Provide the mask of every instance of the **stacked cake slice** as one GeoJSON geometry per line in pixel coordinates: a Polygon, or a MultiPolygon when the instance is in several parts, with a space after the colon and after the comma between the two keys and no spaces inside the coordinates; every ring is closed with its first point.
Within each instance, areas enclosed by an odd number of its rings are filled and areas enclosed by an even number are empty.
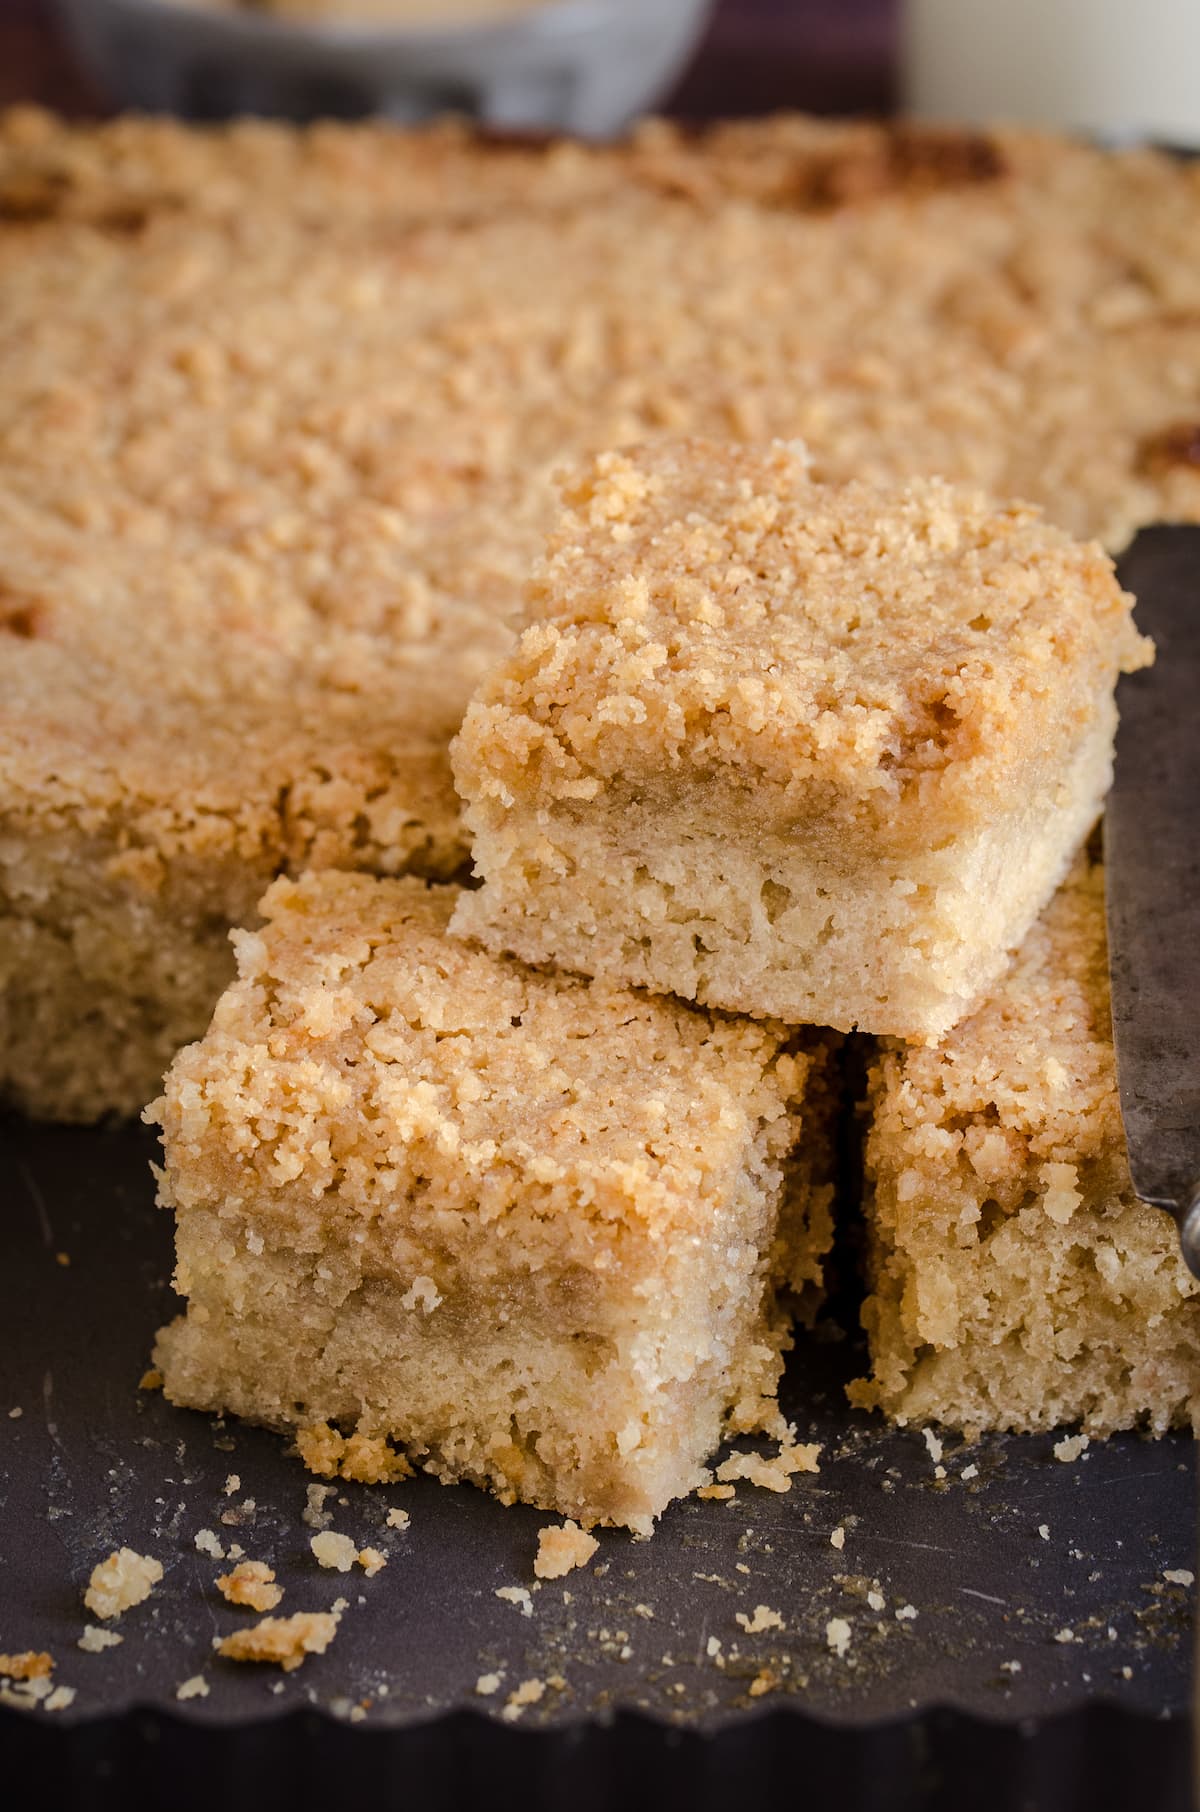
{"type": "Polygon", "coordinates": [[[1106,555],[1014,507],[931,480],[890,488],[814,484],[801,449],[683,443],[602,457],[567,483],[565,509],[529,590],[529,626],[471,703],[453,755],[480,888],[330,873],[276,883],[262,903],[263,930],[236,936],[238,971],[204,1039],[178,1056],[158,1107],[187,1313],[160,1337],[158,1357],[172,1399],[292,1428],[309,1463],[355,1477],[393,1476],[407,1461],[572,1515],[648,1531],[669,1500],[706,1481],[704,1462],[724,1432],[759,1429],[791,1438],[773,1400],[791,1316],[818,1297],[830,1237],[836,1028],[885,1035],[872,1068],[869,1136],[872,1378],[857,1394],[896,1416],[1024,1428],[1082,1416],[1095,1429],[1185,1418],[1200,1395],[1199,1309],[1163,1222],[1129,1194],[1105,1027],[1098,873],[1075,864],[1110,782],[1116,675],[1149,659],[1106,555]]]}

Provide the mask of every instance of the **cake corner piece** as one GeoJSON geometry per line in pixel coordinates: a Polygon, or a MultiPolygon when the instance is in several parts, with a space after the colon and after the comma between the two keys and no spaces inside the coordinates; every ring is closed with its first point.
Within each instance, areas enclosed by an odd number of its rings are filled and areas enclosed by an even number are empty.
{"type": "Polygon", "coordinates": [[[493,948],[750,1015],[933,1041],[961,1019],[997,978],[1097,817],[1111,775],[1116,675],[1149,659],[1107,555],[1048,524],[1036,510],[927,478],[891,486],[815,484],[799,445],[728,446],[688,440],[603,455],[565,484],[563,514],[530,588],[531,619],[519,644],[481,685],[454,746],[454,768],[482,889],[463,898],[454,929],[493,948]]]}
{"type": "Polygon", "coordinates": [[[400,1453],[443,1479],[466,1479],[579,1520],[648,1532],[667,1503],[697,1486],[727,1419],[771,1421],[788,1326],[781,1293],[813,1285],[830,1231],[823,1041],[576,978],[540,974],[445,935],[457,888],[328,872],[275,883],[262,903],[263,928],[238,938],[239,976],[221,999],[206,1037],[178,1055],[153,1113],[164,1129],[163,1203],[177,1214],[177,1284],[188,1311],[160,1334],[155,1358],[174,1403],[230,1412],[297,1433],[328,1471],[331,1441],[365,1454],[400,1453]]]}
{"type": "Polygon", "coordinates": [[[1170,1216],[1137,1200],[1131,1184],[1120,1113],[1110,1026],[1102,867],[1084,855],[1026,939],[1010,971],[982,1008],[934,1050],[881,1047],[870,1073],[866,1163],[870,1290],[864,1309],[872,1374],[851,1388],[851,1400],[906,1423],[937,1422],[975,1433],[996,1429],[1034,1431],[1074,1422],[1094,1436],[1141,1424],[1156,1434],[1179,1424],[1200,1431],[1200,1287],[1185,1269],[1170,1216]]]}

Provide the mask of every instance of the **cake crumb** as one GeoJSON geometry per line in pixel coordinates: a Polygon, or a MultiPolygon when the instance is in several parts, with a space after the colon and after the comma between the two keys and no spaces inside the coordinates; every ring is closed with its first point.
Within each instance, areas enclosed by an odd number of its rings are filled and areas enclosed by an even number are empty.
{"type": "Polygon", "coordinates": [[[247,1560],[236,1565],[230,1573],[219,1576],[216,1581],[217,1587],[228,1602],[262,1612],[273,1610],[282,1599],[284,1589],[275,1582],[276,1577],[272,1568],[263,1562],[247,1560]]]}
{"type": "Polygon", "coordinates": [[[1013,1660],[1010,1660],[1000,1663],[1000,1671],[1007,1674],[1014,1675],[1022,1671],[1022,1665],[1019,1661],[1013,1660]]]}
{"type": "Polygon", "coordinates": [[[1049,1541],[1050,1537],[1050,1530],[1048,1525],[1044,1523],[1038,1526],[1037,1533],[1040,1539],[1044,1541],[1049,1541]]]}
{"type": "Polygon", "coordinates": [[[750,1683],[747,1690],[750,1697],[755,1698],[762,1696],[776,1689],[780,1683],[779,1677],[772,1669],[764,1666],[750,1683]]]}
{"type": "Polygon", "coordinates": [[[202,1675],[197,1674],[190,1677],[179,1684],[175,1691],[175,1700],[182,1701],[207,1697],[210,1691],[208,1683],[202,1675]]]}
{"type": "Polygon", "coordinates": [[[1065,1626],[1056,1632],[1053,1639],[1056,1643],[1065,1645],[1073,1643],[1076,1639],[1074,1632],[1070,1627],[1065,1626]]]}
{"type": "Polygon", "coordinates": [[[411,1517],[408,1511],[401,1508],[393,1508],[388,1510],[385,1520],[387,1526],[397,1530],[407,1530],[411,1524],[411,1517]]]}
{"type": "Polygon", "coordinates": [[[20,1419],[24,1414],[22,1406],[15,1406],[8,1411],[8,1419],[13,1420],[20,1419]]]}
{"type": "Polygon", "coordinates": [[[138,1389],[144,1391],[161,1390],[163,1385],[163,1374],[156,1368],[150,1368],[145,1371],[139,1380],[138,1389]]]}
{"type": "Polygon", "coordinates": [[[540,1702],[546,1691],[545,1682],[538,1678],[530,1678],[520,1683],[509,1696],[501,1715],[506,1721],[516,1721],[528,1706],[540,1702]]]}
{"type": "Polygon", "coordinates": [[[358,1551],[356,1557],[357,1563],[363,1570],[367,1577],[373,1577],[387,1565],[387,1556],[378,1549],[368,1546],[358,1551]]]}
{"type": "Polygon", "coordinates": [[[882,1611],[885,1607],[886,1601],[882,1593],[873,1589],[867,1592],[866,1601],[869,1608],[877,1612],[882,1611]]]}
{"type": "Polygon", "coordinates": [[[1061,1439],[1055,1443],[1053,1450],[1055,1458],[1062,1462],[1073,1462],[1082,1455],[1089,1445],[1089,1437],[1085,1432],[1061,1439]]]}
{"type": "Polygon", "coordinates": [[[58,1265],[63,1268],[69,1268],[71,1264],[71,1259],[69,1253],[62,1251],[55,1252],[55,1260],[58,1265]]]}
{"type": "Polygon", "coordinates": [[[898,1607],[895,1612],[896,1621],[915,1621],[919,1614],[916,1607],[910,1603],[898,1607]]]}
{"type": "Polygon", "coordinates": [[[931,1428],[926,1427],[921,1431],[930,1459],[936,1464],[942,1461],[944,1451],[942,1442],[931,1428]]]}
{"type": "Polygon", "coordinates": [[[393,1448],[385,1437],[365,1435],[357,1431],[346,1437],[328,1423],[322,1422],[297,1430],[295,1438],[296,1447],[305,1465],[318,1476],[368,1484],[396,1482],[413,1476],[413,1468],[405,1455],[393,1448]]]}
{"type": "Polygon", "coordinates": [[[236,1494],[241,1488],[241,1482],[240,1475],[231,1472],[226,1478],[224,1488],[224,1495],[230,1497],[236,1494]]]}
{"type": "Polygon", "coordinates": [[[208,1528],[202,1528],[196,1532],[194,1539],[194,1545],[197,1551],[206,1555],[215,1560],[224,1560],[226,1556],[224,1547],[216,1533],[208,1528]]]}
{"type": "Polygon", "coordinates": [[[46,1651],[24,1651],[12,1654],[0,1654],[0,1675],[15,1681],[28,1681],[50,1677],[54,1667],[53,1657],[46,1651]]]}
{"type": "Polygon", "coordinates": [[[324,1654],[338,1631],[339,1615],[332,1612],[299,1612],[284,1618],[267,1617],[251,1627],[234,1632],[216,1643],[217,1652],[226,1658],[238,1662],[278,1664],[284,1672],[291,1672],[301,1665],[309,1654],[324,1654]]]}
{"type": "Polygon", "coordinates": [[[747,1634],[756,1634],[771,1630],[783,1630],[785,1626],[783,1617],[779,1612],[763,1604],[759,1604],[751,1616],[741,1612],[735,1614],[735,1620],[747,1634]]]}
{"type": "Polygon", "coordinates": [[[533,1611],[532,1599],[527,1588],[514,1586],[507,1586],[495,1589],[494,1595],[499,1599],[519,1607],[522,1615],[527,1618],[532,1617],[533,1611]]]}
{"type": "Polygon", "coordinates": [[[975,1463],[971,1463],[963,1469],[960,1475],[961,1479],[965,1482],[972,1480],[978,1476],[978,1467],[975,1463]]]}
{"type": "Polygon", "coordinates": [[[163,1577],[163,1567],[156,1558],[141,1555],[126,1547],[121,1547],[93,1569],[84,1597],[85,1607],[102,1621],[118,1615],[145,1600],[163,1577]]]}
{"type": "Polygon", "coordinates": [[[744,1479],[756,1486],[778,1493],[790,1491],[792,1475],[799,1472],[814,1473],[819,1471],[818,1457],[821,1451],[821,1443],[782,1445],[778,1453],[768,1460],[756,1453],[734,1453],[716,1468],[716,1479],[723,1483],[744,1479]]]}
{"type": "Polygon", "coordinates": [[[852,1640],[852,1627],[846,1619],[834,1617],[828,1621],[825,1628],[826,1642],[829,1649],[840,1659],[846,1656],[852,1640]]]}
{"type": "Polygon", "coordinates": [[[331,1486],[310,1484],[306,1488],[306,1508],[301,1514],[301,1521],[307,1526],[318,1529],[328,1528],[332,1521],[332,1514],[324,1510],[324,1505],[327,1498],[335,1494],[335,1488],[331,1486]]]}
{"type": "Polygon", "coordinates": [[[326,1530],[313,1536],[310,1541],[310,1548],[314,1557],[322,1567],[344,1573],[349,1572],[357,1559],[357,1550],[355,1544],[348,1536],[326,1530]]]}
{"type": "Polygon", "coordinates": [[[731,1484],[710,1484],[699,1488],[695,1493],[697,1498],[704,1500],[729,1500],[736,1496],[735,1487],[731,1484]]]}
{"type": "Polygon", "coordinates": [[[1163,1578],[1168,1583],[1189,1589],[1195,1582],[1195,1576],[1192,1570],[1181,1568],[1179,1569],[1164,1569],[1163,1578]]]}
{"type": "Polygon", "coordinates": [[[536,1577],[540,1579],[557,1579],[578,1568],[586,1565],[599,1548],[599,1542],[569,1518],[563,1525],[547,1525],[538,1531],[538,1549],[533,1568],[536,1577]]]}
{"type": "Polygon", "coordinates": [[[76,1688],[64,1685],[59,1685],[44,1699],[44,1711],[52,1713],[67,1709],[74,1701],[76,1697],[76,1688]]]}
{"type": "Polygon", "coordinates": [[[497,1672],[489,1672],[479,1676],[475,1683],[474,1692],[480,1696],[490,1696],[495,1694],[499,1689],[502,1682],[502,1675],[497,1672]]]}
{"type": "Polygon", "coordinates": [[[838,1526],[830,1532],[830,1545],[839,1551],[844,1550],[845,1540],[845,1530],[844,1526],[838,1526]]]}
{"type": "Polygon", "coordinates": [[[93,1625],[86,1625],[76,1644],[79,1649],[87,1653],[98,1653],[121,1644],[124,1639],[120,1633],[93,1625]]]}

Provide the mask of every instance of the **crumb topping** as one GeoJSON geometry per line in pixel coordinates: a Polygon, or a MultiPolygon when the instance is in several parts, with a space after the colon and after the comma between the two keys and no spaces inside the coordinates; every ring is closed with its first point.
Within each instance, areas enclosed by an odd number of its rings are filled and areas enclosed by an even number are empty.
{"type": "MultiPolygon", "coordinates": [[[[1079,1179],[1111,1164],[1124,1147],[1111,1034],[1102,866],[1081,858],[1021,947],[1007,975],[984,1006],[933,1048],[884,1047],[871,1074],[876,1106],[871,1138],[898,1152],[900,1200],[919,1192],[925,1167],[967,1165],[1001,1219],[1028,1208],[1031,1187],[1041,1213],[1066,1226],[1082,1200],[1079,1179]]],[[[941,1441],[929,1429],[923,1434],[932,1458],[941,1458],[941,1441]]]]}
{"type": "MultiPolygon", "coordinates": [[[[224,994],[205,1042],[179,1054],[157,1107],[177,1177],[187,1156],[186,1208],[225,1200],[229,1162],[242,1190],[253,1172],[276,1194],[280,1178],[304,1176],[304,1189],[276,1202],[272,1224],[322,1225],[344,1196],[388,1265],[392,1247],[385,1201],[364,1179],[387,1174],[392,1195],[413,1197],[406,1210],[407,1238],[441,1248],[441,1218],[454,1211],[487,1230],[490,1265],[506,1263],[507,1228],[531,1254],[568,1234],[592,1266],[598,1241],[618,1241],[621,1229],[685,1234],[765,1119],[771,1152],[780,1159],[795,1135],[789,1107],[801,1099],[810,1061],[784,1045],[781,1029],[713,1015],[664,999],[535,971],[448,940],[445,933],[459,890],[338,873],[277,882],[263,901],[264,929],[237,935],[241,978],[224,994]]],[[[310,1470],[374,1483],[408,1474],[408,1463],[382,1440],[321,1425],[300,1430],[296,1445],[310,1470]]],[[[174,1206],[181,1185],[167,1179],[160,1198],[174,1206]]],[[[432,1258],[416,1267],[425,1275],[445,1266],[432,1258]]]]}
{"type": "Polygon", "coordinates": [[[1109,559],[1097,546],[1078,544],[1027,506],[993,504],[981,492],[922,478],[900,486],[814,484],[803,448],[779,442],[756,449],[689,440],[606,454],[564,484],[564,511],[531,587],[531,627],[477,695],[456,745],[456,774],[463,797],[533,795],[539,804],[588,800],[603,783],[668,786],[691,774],[738,784],[747,770],[778,792],[781,812],[811,797],[884,816],[917,792],[925,814],[969,782],[992,793],[1026,758],[1030,742],[1074,738],[1122,672],[1147,663],[1151,646],[1135,634],[1109,559]]]}

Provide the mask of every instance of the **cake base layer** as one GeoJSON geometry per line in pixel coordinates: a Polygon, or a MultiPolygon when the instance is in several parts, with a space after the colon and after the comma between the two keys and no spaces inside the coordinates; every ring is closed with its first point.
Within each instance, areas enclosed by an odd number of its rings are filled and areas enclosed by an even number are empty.
{"type": "Polygon", "coordinates": [[[829,1135],[833,1098],[828,1043],[488,957],[445,934],[458,889],[326,873],[275,885],[264,900],[262,933],[238,936],[239,977],[222,998],[206,1038],[178,1055],[153,1113],[164,1127],[163,1201],[177,1212],[177,1282],[188,1312],[160,1335],[156,1358],[172,1401],[297,1431],[333,1428],[379,1452],[390,1442],[440,1478],[465,1478],[589,1523],[610,1521],[646,1533],[666,1504],[704,1481],[703,1465],[725,1429],[783,1428],[774,1399],[793,1297],[811,1309],[832,1235],[829,1135]]]}
{"type": "Polygon", "coordinates": [[[623,791],[596,814],[565,806],[524,825],[499,817],[477,833],[473,855],[487,885],[463,895],[454,920],[454,932],[532,962],[552,960],[569,969],[676,995],[711,1007],[748,1010],[795,1025],[821,1023],[849,1033],[864,1019],[878,1032],[933,1043],[983,999],[1004,970],[1032,918],[1046,904],[1097,818],[1111,779],[1115,709],[1103,708],[1056,786],[1037,791],[1026,806],[955,844],[872,864],[856,860],[818,826],[799,826],[794,838],[744,833],[752,803],[715,823],[701,799],[691,816],[678,798],[666,803],[623,791]]]}
{"type": "Polygon", "coordinates": [[[1082,859],[1024,944],[1012,969],[984,1006],[934,1050],[882,1049],[871,1068],[866,1158],[872,1291],[863,1310],[871,1348],[872,1376],[851,1389],[852,1399],[907,1422],[933,1420],[971,1431],[1045,1429],[1073,1421],[1097,1436],[1140,1424],[1157,1433],[1174,1424],[1200,1429],[1200,1287],[1184,1267],[1171,1217],[1136,1200],[1130,1180],[1117,1094],[1110,1026],[1101,868],[1082,859]]]}

